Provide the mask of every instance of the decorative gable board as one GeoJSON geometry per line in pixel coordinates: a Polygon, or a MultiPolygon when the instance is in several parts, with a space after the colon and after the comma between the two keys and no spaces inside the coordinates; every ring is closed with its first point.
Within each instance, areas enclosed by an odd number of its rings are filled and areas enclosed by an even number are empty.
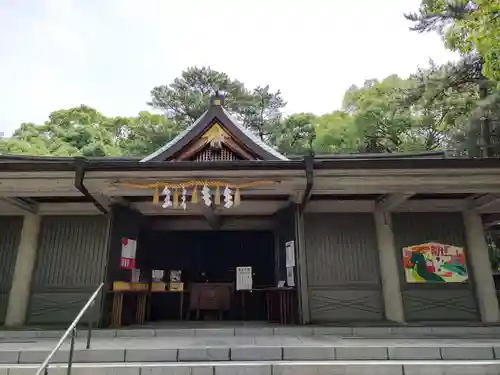
{"type": "Polygon", "coordinates": [[[223,145],[220,150],[214,150],[208,146],[204,148],[198,153],[189,160],[193,161],[225,161],[244,160],[238,155],[233,152],[227,147],[223,145]]]}
{"type": "Polygon", "coordinates": [[[141,162],[154,161],[181,161],[196,160],[201,161],[218,160],[288,160],[287,158],[263,142],[250,131],[238,123],[224,108],[224,97],[217,93],[211,100],[211,106],[201,117],[170,142],[155,152],[141,160],[141,162]]]}
{"type": "Polygon", "coordinates": [[[257,160],[258,156],[245,149],[245,146],[238,142],[232,134],[215,118],[212,123],[199,138],[195,139],[176,154],[172,155],[171,160],[183,161],[187,160],[206,161],[220,161],[243,160],[257,160]]]}

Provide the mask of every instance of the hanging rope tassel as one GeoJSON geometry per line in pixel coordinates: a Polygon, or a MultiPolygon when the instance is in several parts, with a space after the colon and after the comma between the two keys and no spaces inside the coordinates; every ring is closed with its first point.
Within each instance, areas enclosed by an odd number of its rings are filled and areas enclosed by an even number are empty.
{"type": "Polygon", "coordinates": [[[234,206],[239,206],[241,202],[240,190],[241,189],[237,188],[234,195],[234,206]]]}
{"type": "Polygon", "coordinates": [[[159,188],[160,187],[156,186],[153,196],[153,204],[157,205],[158,203],[159,205],[159,188]]]}
{"type": "Polygon", "coordinates": [[[198,192],[198,188],[195,184],[192,194],[191,201],[192,204],[197,204],[199,201],[198,192]]]}
{"type": "Polygon", "coordinates": [[[215,205],[220,205],[221,201],[220,188],[217,184],[217,187],[215,193],[215,205]]]}
{"type": "Polygon", "coordinates": [[[176,208],[178,207],[179,203],[179,193],[177,189],[175,189],[173,199],[173,207],[176,208]]]}

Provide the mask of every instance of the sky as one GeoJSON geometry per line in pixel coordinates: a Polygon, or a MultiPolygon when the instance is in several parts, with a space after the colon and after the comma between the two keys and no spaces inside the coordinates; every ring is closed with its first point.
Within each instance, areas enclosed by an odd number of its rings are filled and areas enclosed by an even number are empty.
{"type": "Polygon", "coordinates": [[[419,0],[161,0],[0,0],[0,131],[7,137],[23,122],[44,123],[51,111],[86,104],[109,116],[132,116],[147,108],[152,87],[169,83],[190,66],[209,66],[243,82],[248,88],[268,84],[275,90],[280,89],[287,103],[286,113],[306,112],[327,113],[339,108],[345,91],[353,84],[362,85],[365,80],[384,77],[394,73],[405,76],[428,64],[430,58],[441,64],[457,57],[445,49],[438,35],[409,32],[410,23],[402,16],[406,12],[418,10],[419,0]]]}

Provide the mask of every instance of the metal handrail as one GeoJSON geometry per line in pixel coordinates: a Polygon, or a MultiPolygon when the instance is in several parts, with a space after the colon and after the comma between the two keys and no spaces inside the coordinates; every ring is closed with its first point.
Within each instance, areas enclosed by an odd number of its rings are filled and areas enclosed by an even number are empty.
{"type": "MultiPolygon", "coordinates": [[[[64,342],[71,333],[72,336],[71,344],[68,363],[68,369],[67,373],[70,374],[71,372],[72,359],[73,355],[75,334],[76,332],[76,326],[87,311],[94,303],[104,286],[104,283],[101,283],[97,289],[92,295],[65,332],[54,348],[46,358],[37,370],[35,375],[41,375],[42,372],[47,373],[48,366],[51,360],[55,354],[60,348],[64,342]]],[[[88,336],[87,337],[87,349],[90,349],[90,344],[92,324],[90,319],[88,336]]]]}

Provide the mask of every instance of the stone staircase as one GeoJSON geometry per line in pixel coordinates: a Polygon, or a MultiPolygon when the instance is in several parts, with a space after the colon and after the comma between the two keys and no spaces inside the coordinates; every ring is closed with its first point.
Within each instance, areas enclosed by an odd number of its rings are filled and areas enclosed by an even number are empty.
{"type": "MultiPolygon", "coordinates": [[[[467,375],[500,374],[500,327],[282,327],[189,328],[183,329],[148,328],[93,331],[91,350],[85,350],[86,331],[79,331],[75,346],[72,375],[94,374],[157,375],[230,375],[234,374],[257,375],[337,375],[401,375],[426,374],[467,375]]],[[[27,331],[0,331],[0,375],[31,375],[52,349],[63,332],[46,330],[31,330],[27,331]]],[[[48,374],[65,374],[69,353],[69,341],[56,353],[48,374]]]]}

